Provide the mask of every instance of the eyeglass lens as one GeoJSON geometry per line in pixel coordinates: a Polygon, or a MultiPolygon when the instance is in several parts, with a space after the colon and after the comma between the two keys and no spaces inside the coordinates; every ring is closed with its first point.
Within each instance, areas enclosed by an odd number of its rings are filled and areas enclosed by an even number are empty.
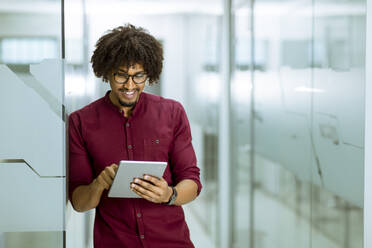
{"type": "Polygon", "coordinates": [[[143,73],[139,73],[134,75],[129,75],[125,73],[115,73],[114,76],[115,81],[119,83],[125,84],[129,80],[130,76],[134,82],[134,83],[139,84],[140,84],[146,81],[147,77],[147,75],[143,73]]]}

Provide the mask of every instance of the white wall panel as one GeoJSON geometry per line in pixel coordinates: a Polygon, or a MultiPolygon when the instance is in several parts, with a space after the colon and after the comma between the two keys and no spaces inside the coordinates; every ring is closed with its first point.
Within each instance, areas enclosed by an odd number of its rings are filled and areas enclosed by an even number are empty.
{"type": "Polygon", "coordinates": [[[0,215],[0,232],[25,232],[64,231],[65,187],[65,123],[63,119],[63,100],[64,96],[63,71],[63,61],[54,59],[44,61],[39,64],[30,65],[30,73],[14,72],[6,65],[0,65],[0,97],[1,101],[0,114],[1,118],[0,127],[0,180],[1,184],[0,195],[2,201],[0,215]]]}
{"type": "Polygon", "coordinates": [[[0,163],[0,181],[2,186],[0,188],[0,197],[2,200],[0,215],[0,232],[15,232],[64,231],[64,200],[63,196],[64,186],[64,178],[41,178],[37,175],[24,163],[0,163]]]}
{"type": "Polygon", "coordinates": [[[4,121],[0,121],[0,159],[23,159],[42,176],[65,176],[64,155],[64,139],[65,137],[64,122],[62,118],[62,97],[64,93],[62,91],[63,86],[62,79],[62,62],[57,60],[50,60],[44,62],[39,65],[31,66],[31,70],[33,74],[25,74],[17,75],[5,65],[0,65],[0,97],[1,101],[0,116],[4,121]]]}
{"type": "Polygon", "coordinates": [[[366,75],[365,96],[365,142],[364,173],[364,233],[364,248],[372,248],[372,235],[370,235],[372,230],[372,164],[372,98],[372,54],[372,0],[367,0],[367,17],[366,24],[367,28],[366,41],[366,70],[365,77],[366,75]]]}

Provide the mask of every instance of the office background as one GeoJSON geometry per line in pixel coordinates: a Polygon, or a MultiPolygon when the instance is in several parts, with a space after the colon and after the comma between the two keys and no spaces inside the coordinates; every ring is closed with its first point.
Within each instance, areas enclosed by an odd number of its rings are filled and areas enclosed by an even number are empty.
{"type": "Polygon", "coordinates": [[[110,87],[94,77],[89,62],[96,40],[109,29],[128,22],[146,29],[163,43],[164,49],[164,67],[160,84],[145,88],[149,92],[178,100],[183,104],[190,120],[194,145],[204,187],[199,198],[185,207],[192,238],[197,247],[303,248],[371,248],[372,244],[365,232],[369,231],[372,193],[368,178],[372,145],[368,139],[372,97],[369,93],[371,76],[369,37],[372,23],[367,15],[372,9],[370,0],[206,0],[202,1],[190,0],[110,0],[106,1],[88,0],[0,0],[0,200],[0,248],[27,247],[92,247],[92,226],[95,211],[76,213],[66,199],[67,180],[66,175],[66,122],[69,113],[103,96],[110,87]]]}

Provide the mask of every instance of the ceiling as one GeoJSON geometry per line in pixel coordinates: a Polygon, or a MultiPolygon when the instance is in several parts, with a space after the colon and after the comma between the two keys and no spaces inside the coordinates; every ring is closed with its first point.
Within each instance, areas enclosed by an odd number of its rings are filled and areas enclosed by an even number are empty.
{"type": "MultiPolygon", "coordinates": [[[[222,0],[143,0],[108,0],[104,1],[100,0],[84,0],[88,12],[94,14],[125,13],[129,12],[139,14],[188,13],[210,13],[215,14],[222,13],[222,0]]],[[[0,12],[5,13],[60,13],[61,9],[61,0],[0,0],[0,12]]],[[[65,6],[69,5],[73,10],[75,5],[80,9],[78,6],[82,6],[83,0],[65,0],[65,6]]]]}

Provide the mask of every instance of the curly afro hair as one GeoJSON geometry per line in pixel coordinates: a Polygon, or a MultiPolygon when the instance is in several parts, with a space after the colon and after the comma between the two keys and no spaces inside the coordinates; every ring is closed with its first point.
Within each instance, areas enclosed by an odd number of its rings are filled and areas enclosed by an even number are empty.
{"type": "Polygon", "coordinates": [[[130,67],[131,65],[138,64],[142,65],[149,78],[149,84],[158,83],[162,69],[163,55],[163,51],[161,43],[148,33],[147,31],[140,27],[136,27],[130,24],[127,24],[108,31],[108,33],[104,35],[97,41],[95,50],[91,58],[92,67],[96,76],[103,79],[103,81],[108,82],[111,74],[121,66],[130,67]]]}

